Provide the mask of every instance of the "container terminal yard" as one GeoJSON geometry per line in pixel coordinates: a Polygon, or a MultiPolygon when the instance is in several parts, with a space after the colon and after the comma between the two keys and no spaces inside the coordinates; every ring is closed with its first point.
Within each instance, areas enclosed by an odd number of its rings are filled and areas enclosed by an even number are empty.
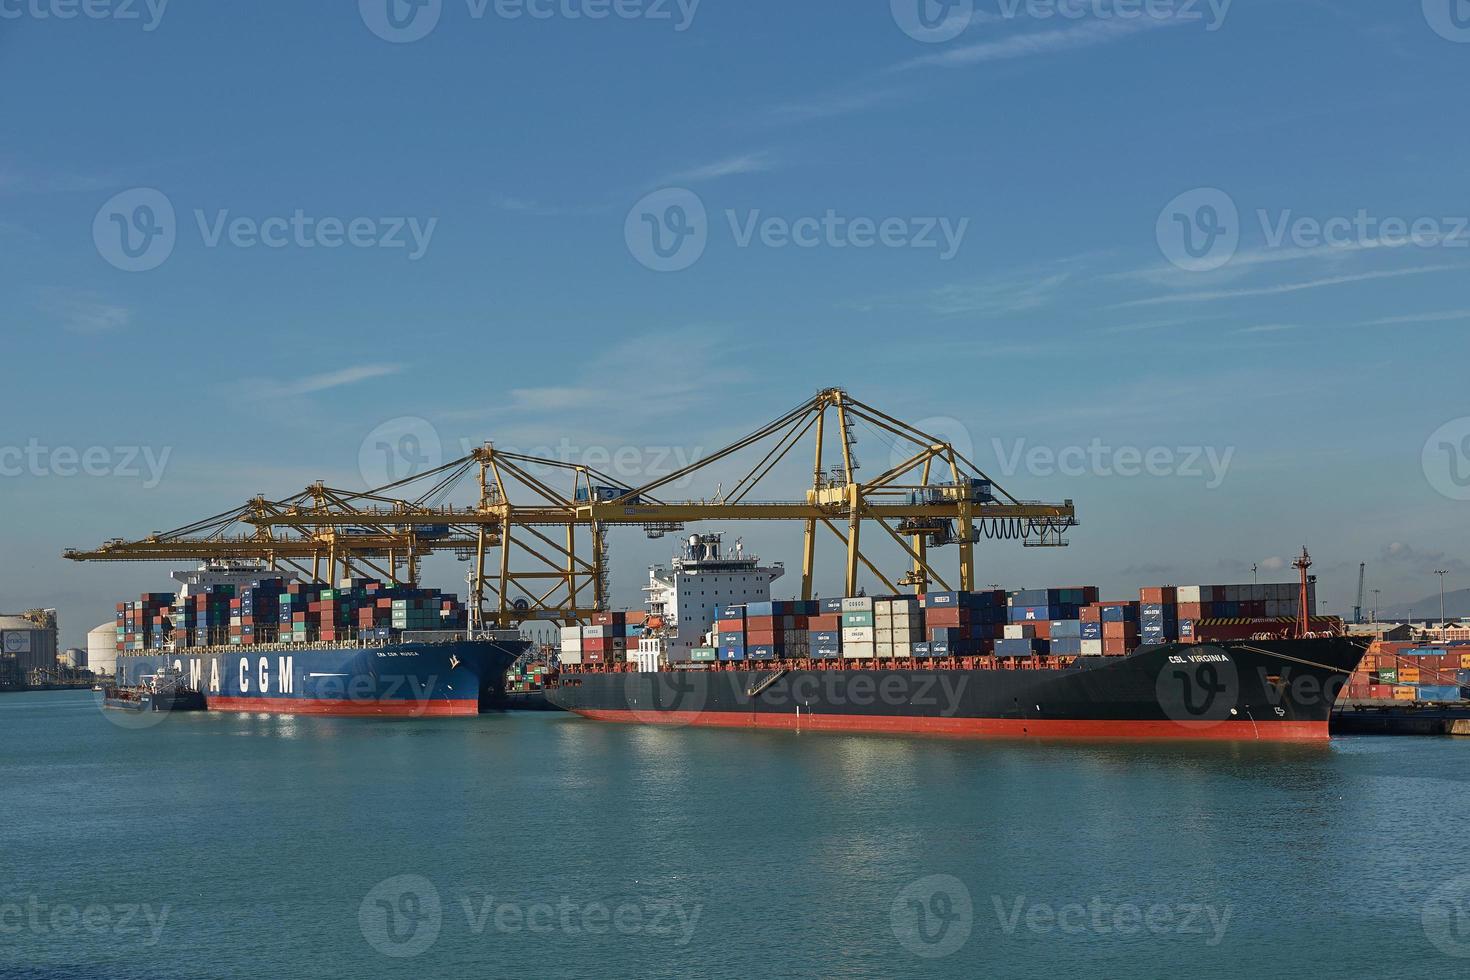
{"type": "Polygon", "coordinates": [[[635,487],[588,466],[483,448],[427,473],[363,493],[314,484],[295,496],[247,504],[170,532],[65,553],[76,561],[195,562],[200,569],[174,574],[182,588],[117,605],[117,686],[137,689],[175,671],[215,710],[368,714],[462,714],[545,702],[595,719],[808,730],[826,728],[974,736],[1325,739],[1331,717],[1359,730],[1463,733],[1459,718],[1470,683],[1470,648],[1356,638],[1339,618],[1317,615],[1312,559],[1303,548],[1294,582],[1142,587],[1136,597],[1106,601],[1093,586],[1008,590],[976,588],[976,547],[990,542],[1059,549],[1078,522],[1073,502],[1025,501],[1010,494],[950,445],[834,387],[688,467],[635,487]],[[608,531],[625,525],[684,540],[670,567],[650,568],[643,612],[611,609],[608,531]],[[772,587],[787,571],[690,524],[795,521],[803,533],[798,598],[773,601],[772,587]],[[707,468],[734,460],[756,460],[734,483],[701,500],[666,500],[669,490],[707,468]],[[470,565],[467,600],[420,586],[421,561],[446,551],[470,565]],[[812,479],[802,499],[762,499],[755,494],[788,457],[810,459],[812,479]],[[815,596],[817,539],[831,536],[843,552],[843,597],[815,596]],[[856,449],[859,426],[895,445],[893,466],[862,479],[856,449]],[[885,706],[853,710],[853,685],[877,681],[900,693],[885,706]],[[556,647],[540,648],[519,631],[535,622],[560,625],[556,647]],[[940,681],[961,692],[944,703],[921,703],[916,689],[940,681]],[[468,506],[441,502],[466,483],[477,496],[468,506]],[[873,540],[904,565],[895,570],[873,540]]]}

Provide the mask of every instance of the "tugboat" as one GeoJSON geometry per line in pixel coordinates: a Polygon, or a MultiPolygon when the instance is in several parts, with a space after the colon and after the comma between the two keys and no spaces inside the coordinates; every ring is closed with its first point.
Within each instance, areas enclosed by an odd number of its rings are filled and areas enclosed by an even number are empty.
{"type": "Polygon", "coordinates": [[[127,687],[110,684],[102,688],[104,707],[141,712],[202,711],[207,708],[203,693],[188,686],[181,669],[165,666],[157,674],[145,676],[139,686],[127,687]]]}

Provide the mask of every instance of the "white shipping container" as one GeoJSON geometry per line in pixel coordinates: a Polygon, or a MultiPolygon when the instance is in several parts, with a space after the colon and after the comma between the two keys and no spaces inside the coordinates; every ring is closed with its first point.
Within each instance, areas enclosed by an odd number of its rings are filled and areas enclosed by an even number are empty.
{"type": "Polygon", "coordinates": [[[569,651],[564,647],[559,656],[560,663],[564,665],[580,665],[583,661],[581,650],[573,651],[569,651]]]}
{"type": "Polygon", "coordinates": [[[875,647],[871,641],[864,643],[844,643],[842,647],[842,655],[844,659],[875,659],[875,647]]]}
{"type": "Polygon", "coordinates": [[[569,641],[580,641],[582,637],[582,626],[561,627],[560,634],[561,639],[564,644],[569,641]]]}
{"type": "Polygon", "coordinates": [[[893,639],[894,631],[889,627],[880,626],[875,627],[874,636],[876,642],[880,644],[891,643],[893,639]]]}
{"type": "Polygon", "coordinates": [[[920,609],[921,605],[917,599],[910,597],[903,597],[898,599],[892,600],[892,605],[895,613],[902,613],[907,612],[911,614],[920,609]]]}
{"type": "Polygon", "coordinates": [[[899,643],[894,645],[892,656],[895,658],[911,658],[913,654],[912,649],[912,644],[908,643],[899,643]]]}
{"type": "Polygon", "coordinates": [[[1177,596],[1178,602],[1192,604],[1201,602],[1201,586],[1179,586],[1177,592],[1177,596]]]}
{"type": "Polygon", "coordinates": [[[607,628],[603,626],[588,626],[583,629],[583,639],[600,639],[605,638],[607,628]]]}
{"type": "Polygon", "coordinates": [[[1085,656],[1102,656],[1104,652],[1104,640],[1099,640],[1085,639],[1081,641],[1081,653],[1085,656]]]}
{"type": "Polygon", "coordinates": [[[853,597],[842,599],[842,612],[864,612],[873,611],[874,607],[874,600],[870,597],[853,597]]]}
{"type": "Polygon", "coordinates": [[[1006,639],[1031,639],[1035,637],[1035,626],[1023,624],[1009,624],[1003,627],[1003,637],[1006,639]]]}
{"type": "Polygon", "coordinates": [[[562,640],[561,649],[564,653],[567,652],[581,653],[583,650],[583,641],[579,638],[574,640],[562,640]]]}
{"type": "Polygon", "coordinates": [[[844,645],[851,643],[858,643],[872,645],[875,641],[875,627],[849,627],[842,630],[842,641],[844,645]]]}

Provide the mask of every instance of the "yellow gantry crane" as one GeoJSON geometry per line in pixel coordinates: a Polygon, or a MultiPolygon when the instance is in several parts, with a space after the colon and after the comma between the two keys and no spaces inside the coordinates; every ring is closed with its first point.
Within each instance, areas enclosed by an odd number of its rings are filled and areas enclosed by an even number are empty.
{"type": "Polygon", "coordinates": [[[241,557],[277,563],[311,560],[311,576],[362,567],[395,581],[401,563],[415,582],[421,556],[446,549],[471,562],[474,625],[542,620],[575,623],[605,609],[608,597],[608,528],[638,525],[652,538],[683,530],[690,523],[721,521],[795,521],[804,525],[801,596],[813,596],[817,541],[825,527],[845,551],[845,594],[855,594],[864,568],[890,591],[971,590],[976,586],[975,546],[985,540],[1018,540],[1030,547],[1064,547],[1066,531],[1077,525],[1074,504],[1022,501],[1007,493],[950,445],[832,387],[735,442],[669,474],[635,487],[586,465],[499,451],[490,443],[446,465],[364,494],[316,485],[279,502],[256,497],[242,509],[138,542],[113,541],[95,551],[66,553],[76,560],[177,560],[183,558],[241,557]],[[809,439],[812,478],[802,500],[759,500],[752,493],[789,459],[797,460],[809,439]],[[893,450],[895,464],[868,480],[860,480],[855,448],[859,426],[882,439],[893,450]],[[905,554],[906,572],[890,578],[864,550],[864,526],[873,526],[905,554]],[[738,475],[727,492],[722,483],[705,499],[664,500],[661,493],[732,466],[738,475]],[[473,479],[477,500],[467,505],[434,503],[466,479],[473,479]],[[958,553],[958,569],[950,576],[938,569],[933,553],[950,546],[958,553]],[[226,527],[250,526],[254,533],[224,537],[226,527]],[[413,500],[401,494],[426,486],[413,500]]]}

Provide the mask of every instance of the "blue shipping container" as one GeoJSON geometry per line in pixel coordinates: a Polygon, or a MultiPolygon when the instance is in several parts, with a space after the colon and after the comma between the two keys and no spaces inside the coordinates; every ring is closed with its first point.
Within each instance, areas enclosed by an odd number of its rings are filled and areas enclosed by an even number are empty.
{"type": "Polygon", "coordinates": [[[1080,640],[1082,636],[1082,622],[1074,620],[1057,620],[1050,623],[1050,634],[1053,639],[1062,638],[1076,638],[1080,640]]]}
{"type": "Polygon", "coordinates": [[[840,632],[815,632],[810,634],[810,642],[815,645],[840,646],[841,640],[841,636],[840,632]]]}
{"type": "Polygon", "coordinates": [[[1102,623],[1082,622],[1080,625],[1080,637],[1083,639],[1096,640],[1100,640],[1104,638],[1104,632],[1102,623]]]}
{"type": "Polygon", "coordinates": [[[1461,701],[1461,690],[1459,686],[1421,685],[1418,688],[1418,699],[1429,701],[1461,701]]]}
{"type": "Polygon", "coordinates": [[[1052,655],[1070,656],[1081,655],[1081,637],[1057,637],[1053,636],[1049,644],[1052,655]]]}

